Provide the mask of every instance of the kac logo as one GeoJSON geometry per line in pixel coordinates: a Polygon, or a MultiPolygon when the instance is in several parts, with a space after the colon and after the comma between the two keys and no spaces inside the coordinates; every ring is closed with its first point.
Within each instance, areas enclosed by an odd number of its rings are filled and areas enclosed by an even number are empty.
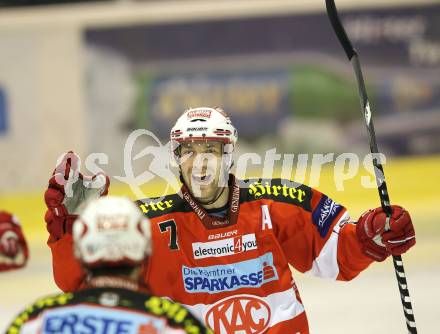
{"type": "Polygon", "coordinates": [[[268,327],[271,315],[270,306],[263,300],[255,296],[247,295],[239,295],[226,298],[214,304],[207,312],[205,316],[205,321],[214,332],[220,334],[236,333],[259,334],[264,332],[268,327]]]}

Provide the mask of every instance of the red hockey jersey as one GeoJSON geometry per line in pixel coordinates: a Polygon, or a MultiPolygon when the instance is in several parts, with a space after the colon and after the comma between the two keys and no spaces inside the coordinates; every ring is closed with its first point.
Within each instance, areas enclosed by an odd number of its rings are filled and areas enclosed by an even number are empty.
{"type": "MultiPolygon", "coordinates": [[[[167,196],[159,201],[152,199],[138,200],[138,205],[152,223],[153,252],[144,278],[153,294],[168,297],[185,306],[219,334],[229,333],[308,333],[307,317],[288,264],[299,271],[330,279],[349,280],[356,276],[373,261],[363,255],[355,233],[355,225],[349,223],[349,217],[345,208],[317,190],[284,179],[240,181],[241,185],[231,184],[229,213],[225,221],[208,215],[183,187],[181,193],[167,196]]],[[[63,291],[73,291],[81,285],[84,275],[79,264],[73,256],[71,235],[67,235],[58,241],[48,240],[52,251],[54,276],[57,284],[63,291]]]]}

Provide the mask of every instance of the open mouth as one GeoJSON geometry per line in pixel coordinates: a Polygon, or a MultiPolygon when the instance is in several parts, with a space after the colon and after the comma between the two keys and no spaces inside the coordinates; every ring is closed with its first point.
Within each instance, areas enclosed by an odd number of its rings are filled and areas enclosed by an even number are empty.
{"type": "Polygon", "coordinates": [[[207,185],[212,182],[214,178],[214,174],[202,174],[198,175],[196,174],[192,174],[191,179],[192,177],[192,183],[195,184],[203,185],[207,185]]]}

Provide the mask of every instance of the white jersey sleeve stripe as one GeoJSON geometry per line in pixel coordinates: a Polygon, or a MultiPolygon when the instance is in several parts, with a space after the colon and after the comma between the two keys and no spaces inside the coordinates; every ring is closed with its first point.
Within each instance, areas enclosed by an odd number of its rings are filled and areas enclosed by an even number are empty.
{"type": "Polygon", "coordinates": [[[333,229],[332,233],[330,237],[325,244],[318,256],[313,262],[312,267],[307,273],[321,278],[325,278],[333,280],[337,280],[336,279],[339,273],[339,268],[337,260],[338,241],[339,235],[339,231],[341,227],[341,222],[349,220],[349,216],[348,212],[345,212],[335,225],[333,229]]]}

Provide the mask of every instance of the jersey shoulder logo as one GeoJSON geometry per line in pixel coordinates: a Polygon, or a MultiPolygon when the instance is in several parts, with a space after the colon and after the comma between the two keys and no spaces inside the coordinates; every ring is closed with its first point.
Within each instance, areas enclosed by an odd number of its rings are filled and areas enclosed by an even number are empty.
{"type": "Polygon", "coordinates": [[[250,201],[262,199],[269,199],[280,202],[283,202],[299,206],[308,211],[311,211],[311,203],[312,191],[308,186],[284,179],[254,179],[252,180],[243,180],[241,181],[242,190],[241,201],[250,201]]]}
{"type": "Polygon", "coordinates": [[[152,218],[161,216],[171,212],[190,212],[191,210],[177,193],[163,197],[157,198],[148,198],[135,201],[137,205],[148,218],[152,218]]]}
{"type": "Polygon", "coordinates": [[[323,195],[317,206],[313,211],[312,216],[312,222],[316,225],[321,237],[325,237],[327,234],[329,229],[337,215],[340,213],[343,208],[340,204],[338,204],[331,199],[325,195],[323,195]]]}

